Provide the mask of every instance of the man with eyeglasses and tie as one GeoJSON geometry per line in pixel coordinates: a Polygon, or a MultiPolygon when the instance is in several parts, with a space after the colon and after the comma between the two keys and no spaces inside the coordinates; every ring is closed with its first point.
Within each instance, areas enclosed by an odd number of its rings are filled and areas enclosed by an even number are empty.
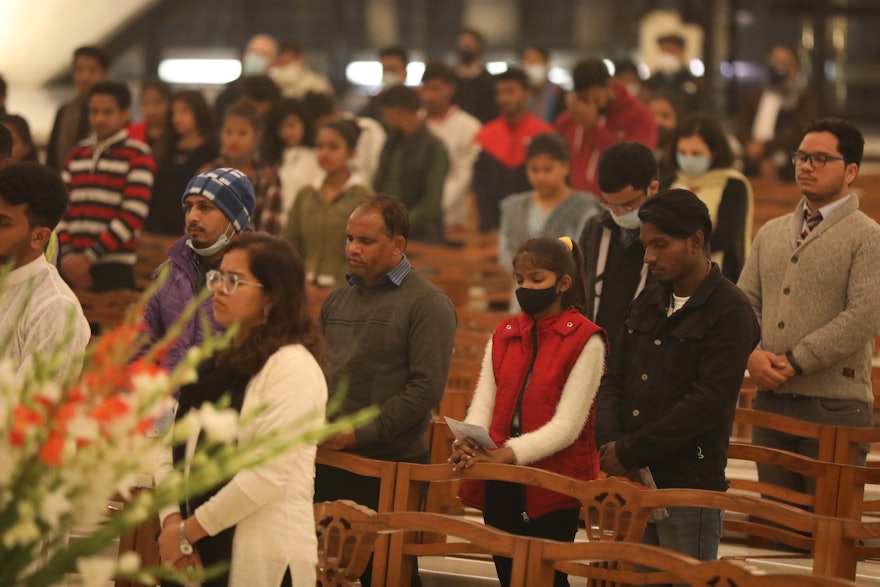
{"type": "MultiPolygon", "coordinates": [[[[166,264],[170,267],[168,275],[158,292],[148,301],[144,316],[151,345],[160,340],[177,321],[188,304],[205,287],[208,274],[218,270],[229,241],[247,227],[255,205],[255,197],[253,187],[246,175],[233,168],[219,168],[195,176],[189,182],[181,199],[187,232],[170,247],[166,264]]],[[[215,334],[223,329],[214,320],[211,300],[209,296],[200,306],[199,311],[188,321],[176,342],[167,352],[162,364],[171,370],[183,359],[189,349],[203,341],[202,320],[207,317],[215,334]]],[[[215,280],[222,280],[224,288],[232,290],[239,284],[218,274],[212,276],[215,280]]]]}
{"type": "MultiPolygon", "coordinates": [[[[864,144],[862,133],[849,122],[836,118],[825,118],[809,125],[792,157],[797,183],[803,197],[794,212],[770,221],[758,232],[738,283],[749,298],[761,325],[762,341],[749,358],[748,371],[758,390],[753,403],[753,408],[822,424],[869,428],[873,422],[873,402],[871,368],[875,336],[880,330],[880,225],[859,210],[859,198],[849,190],[858,175],[864,144]]],[[[783,449],[817,459],[818,441],[756,427],[753,432],[754,444],[783,449]]],[[[815,491],[815,484],[809,479],[773,466],[758,464],[759,480],[802,491],[815,491]]],[[[857,463],[864,465],[869,446],[863,445],[857,463]]]]}
{"type": "Polygon", "coordinates": [[[584,258],[588,318],[606,330],[611,348],[630,304],[652,279],[643,260],[644,249],[639,240],[640,221],[637,213],[642,204],[659,190],[657,163],[651,149],[637,142],[621,142],[608,147],[600,157],[597,170],[603,211],[589,218],[584,227],[579,242],[584,258]]]}

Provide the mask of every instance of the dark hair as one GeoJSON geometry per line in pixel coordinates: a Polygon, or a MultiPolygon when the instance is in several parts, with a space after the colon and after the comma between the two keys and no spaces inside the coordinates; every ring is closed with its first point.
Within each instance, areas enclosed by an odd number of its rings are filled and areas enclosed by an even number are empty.
{"type": "Polygon", "coordinates": [[[414,113],[419,111],[421,107],[421,100],[416,90],[407,86],[401,84],[387,88],[381,92],[378,97],[379,105],[384,108],[388,107],[399,108],[414,113]]]}
{"type": "Polygon", "coordinates": [[[14,141],[11,131],[0,123],[0,162],[3,162],[4,159],[11,158],[14,141]]]}
{"type": "Polygon", "coordinates": [[[382,48],[379,52],[380,59],[384,57],[395,57],[400,59],[405,66],[409,63],[408,52],[402,46],[397,45],[382,48]]]}
{"type": "Polygon", "coordinates": [[[107,53],[103,50],[94,46],[81,46],[74,50],[73,57],[74,62],[82,57],[90,58],[98,62],[105,72],[109,69],[110,63],[110,59],[107,53]]]}
{"type": "Polygon", "coordinates": [[[801,140],[808,134],[826,132],[836,137],[838,141],[838,150],[843,156],[845,165],[853,163],[860,167],[864,149],[864,137],[857,127],[848,121],[837,117],[828,117],[810,123],[805,129],[802,135],[801,140]]]}
{"type": "Polygon", "coordinates": [[[185,103],[192,112],[197,129],[201,137],[209,143],[216,143],[217,139],[217,131],[214,113],[208,104],[204,96],[201,92],[193,90],[177,92],[172,98],[172,104],[177,101],[185,103]]]}
{"type": "Polygon", "coordinates": [[[682,100],[680,95],[674,92],[667,90],[659,90],[653,92],[647,102],[648,105],[656,101],[662,100],[668,102],[675,112],[677,119],[680,119],[684,109],[682,104],[682,100]]]}
{"type": "MultiPolygon", "coordinates": [[[[0,115],[0,125],[7,126],[11,128],[19,136],[21,140],[30,146],[30,151],[24,161],[38,162],[37,148],[34,145],[30,128],[26,120],[22,116],[15,114],[0,115]]],[[[14,139],[10,134],[10,140],[14,139]]],[[[1,152],[3,147],[0,147],[1,152]]]]}
{"type": "Polygon", "coordinates": [[[274,104],[266,115],[266,132],[262,135],[261,156],[263,161],[272,165],[277,165],[281,163],[286,146],[278,134],[284,120],[289,116],[298,117],[303,126],[303,132],[302,145],[311,147],[314,143],[314,132],[312,115],[302,100],[291,98],[283,98],[274,104]]]}
{"type": "Polygon", "coordinates": [[[382,215],[387,233],[391,239],[401,235],[405,240],[409,240],[410,225],[409,214],[404,204],[397,198],[389,195],[381,194],[377,194],[365,200],[358,205],[354,210],[362,213],[373,212],[378,212],[382,215]]]}
{"type": "Polygon", "coordinates": [[[563,309],[573,308],[582,313],[586,313],[586,292],[583,269],[583,258],[581,250],[576,241],[572,239],[572,246],[570,250],[567,244],[558,238],[548,237],[536,237],[528,240],[521,246],[514,257],[513,263],[515,268],[517,260],[524,257],[535,267],[551,271],[560,279],[565,275],[569,275],[572,281],[571,287],[562,294],[561,302],[563,309]]]}
{"type": "Polygon", "coordinates": [[[652,224],[661,232],[674,238],[686,239],[698,231],[702,231],[704,238],[704,243],[708,244],[712,233],[712,224],[708,208],[694,193],[685,189],[668,189],[659,192],[646,200],[639,209],[638,215],[642,223],[652,224]]]}
{"type": "Polygon", "coordinates": [[[670,151],[669,160],[679,169],[678,163],[675,155],[678,141],[682,138],[698,135],[706,144],[712,155],[711,169],[715,169],[731,167],[734,162],[734,156],[725,132],[716,118],[709,114],[697,112],[689,115],[682,120],[674,131],[669,147],[670,151]]]}
{"type": "Polygon", "coordinates": [[[312,116],[313,121],[319,118],[332,115],[336,107],[333,97],[322,92],[317,92],[311,91],[306,93],[303,98],[303,102],[312,116]]]}
{"type": "Polygon", "coordinates": [[[545,62],[549,62],[550,55],[550,51],[546,46],[538,45],[527,45],[523,51],[523,53],[530,50],[537,52],[542,57],[545,62]]]}
{"type": "Polygon", "coordinates": [[[175,133],[172,122],[172,118],[170,110],[170,105],[173,95],[173,91],[170,85],[163,81],[158,79],[150,79],[143,83],[141,89],[141,98],[147,90],[152,90],[156,92],[165,100],[169,103],[169,108],[168,113],[164,122],[162,134],[156,142],[150,144],[152,155],[156,161],[164,160],[173,148],[175,140],[175,133]]]}
{"type": "Polygon", "coordinates": [[[224,124],[231,118],[238,117],[245,119],[252,127],[257,134],[261,133],[263,129],[263,121],[258,112],[253,102],[245,98],[239,100],[227,108],[222,119],[224,124]]]}
{"type": "Polygon", "coordinates": [[[573,85],[574,91],[579,91],[588,89],[592,87],[602,87],[607,86],[610,76],[606,65],[601,59],[591,58],[578,62],[572,72],[573,85]]]}
{"type": "Polygon", "coordinates": [[[629,186],[641,191],[646,191],[652,182],[659,178],[657,162],[652,150],[642,144],[634,142],[620,142],[612,145],[605,150],[600,157],[597,168],[598,184],[602,192],[609,193],[615,193],[629,186]]]}
{"type": "Polygon", "coordinates": [[[636,74],[637,77],[640,77],[638,73],[638,69],[635,63],[631,59],[627,58],[623,58],[614,61],[615,77],[621,73],[626,72],[630,72],[636,74]]]}
{"type": "Polygon", "coordinates": [[[530,88],[528,77],[524,70],[516,66],[510,65],[506,70],[493,76],[496,83],[501,82],[511,81],[519,83],[523,88],[528,89],[530,88]]]}
{"type": "Polygon", "coordinates": [[[7,83],[5,79],[1,74],[0,77],[0,96],[6,96],[7,92],[7,83]]]}
{"type": "Polygon", "coordinates": [[[241,373],[253,375],[261,369],[272,354],[285,345],[300,343],[307,349],[326,373],[327,365],[323,339],[310,314],[306,295],[304,266],[301,258],[292,245],[283,240],[264,233],[254,232],[245,232],[233,237],[226,251],[242,250],[246,253],[249,269],[270,299],[271,305],[264,323],[254,328],[240,348],[224,350],[218,357],[219,364],[228,364],[241,373]]]}
{"type": "Polygon", "coordinates": [[[538,155],[546,155],[557,161],[564,162],[570,162],[569,150],[565,141],[558,133],[552,132],[546,132],[535,135],[528,144],[526,151],[526,161],[538,155]]]}
{"type": "Polygon", "coordinates": [[[271,78],[265,75],[254,75],[243,77],[239,85],[241,98],[249,99],[255,102],[274,102],[282,97],[281,89],[271,78]]]}
{"type": "Polygon", "coordinates": [[[326,129],[332,130],[342,137],[350,151],[354,151],[361,133],[361,129],[354,120],[341,119],[328,122],[322,125],[319,130],[326,129]]]}
{"type": "Polygon", "coordinates": [[[485,38],[483,34],[479,31],[475,29],[471,28],[464,28],[459,31],[458,36],[465,35],[469,35],[476,39],[479,45],[481,52],[485,47],[485,38]]]}
{"type": "Polygon", "coordinates": [[[658,37],[656,41],[658,45],[663,44],[671,44],[676,46],[680,49],[684,49],[686,45],[686,41],[684,37],[677,33],[668,33],[658,37]]]}
{"type": "Polygon", "coordinates": [[[110,95],[115,101],[120,110],[126,110],[130,108],[132,99],[131,93],[127,86],[123,83],[111,80],[102,80],[94,84],[90,89],[88,93],[89,100],[96,95],[110,95]]]}
{"type": "Polygon", "coordinates": [[[433,80],[439,80],[449,84],[457,85],[458,78],[453,68],[444,62],[436,60],[432,60],[427,63],[424,70],[421,81],[423,83],[433,80]]]}
{"type": "Polygon", "coordinates": [[[68,203],[68,192],[59,175],[48,167],[34,162],[18,162],[0,169],[0,197],[9,204],[15,206],[25,204],[27,208],[25,213],[31,228],[38,227],[47,227],[54,230],[66,210],[68,203]]]}

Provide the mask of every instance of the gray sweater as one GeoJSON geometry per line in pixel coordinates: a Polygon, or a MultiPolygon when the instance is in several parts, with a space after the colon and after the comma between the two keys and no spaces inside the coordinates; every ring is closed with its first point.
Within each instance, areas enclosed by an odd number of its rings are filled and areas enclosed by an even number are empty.
{"type": "Polygon", "coordinates": [[[456,328],[456,312],[447,296],[412,269],[399,287],[386,283],[369,287],[344,285],[330,293],[323,305],[320,318],[331,365],[329,392],[331,397],[347,389],[339,416],[349,414],[370,405],[378,405],[382,410],[377,418],[356,430],[357,446],[351,450],[366,457],[387,460],[413,460],[430,452],[424,436],[433,410],[438,406],[444,392],[456,328]]]}
{"type": "Polygon", "coordinates": [[[792,377],[779,388],[778,392],[834,399],[853,399],[872,403],[871,366],[875,335],[880,329],[880,225],[860,211],[857,197],[852,195],[813,230],[801,244],[796,243],[803,224],[804,199],[794,212],[770,221],[759,231],[738,283],[749,298],[761,324],[762,341],[759,347],[778,354],[789,352],[802,373],[792,377]]]}

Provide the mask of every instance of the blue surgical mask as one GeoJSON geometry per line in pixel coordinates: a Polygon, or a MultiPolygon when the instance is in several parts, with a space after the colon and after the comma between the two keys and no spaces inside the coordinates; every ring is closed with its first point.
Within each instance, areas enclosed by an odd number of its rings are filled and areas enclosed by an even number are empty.
{"type": "Polygon", "coordinates": [[[244,75],[263,75],[268,71],[269,65],[269,61],[266,56],[258,53],[249,52],[245,54],[242,60],[242,71],[244,75]]]}
{"type": "Polygon", "coordinates": [[[621,228],[630,230],[640,228],[640,220],[638,216],[638,209],[636,209],[618,216],[612,213],[611,216],[612,220],[621,228]]]}
{"type": "Polygon", "coordinates": [[[222,234],[220,236],[214,244],[204,248],[198,248],[193,244],[192,239],[187,239],[186,245],[198,255],[202,257],[211,257],[228,246],[230,239],[226,234],[231,226],[231,222],[227,227],[226,231],[222,234]]]}
{"type": "Polygon", "coordinates": [[[684,174],[691,176],[698,176],[704,174],[709,170],[711,163],[710,159],[708,155],[696,155],[692,156],[676,153],[676,159],[679,167],[684,174]]]}

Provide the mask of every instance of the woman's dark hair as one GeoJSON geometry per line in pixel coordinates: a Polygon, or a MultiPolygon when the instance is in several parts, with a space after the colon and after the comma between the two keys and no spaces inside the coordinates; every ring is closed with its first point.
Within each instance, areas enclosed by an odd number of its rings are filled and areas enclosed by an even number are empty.
{"type": "Polygon", "coordinates": [[[227,349],[218,358],[218,363],[230,365],[239,372],[252,375],[262,369],[269,357],[284,345],[300,343],[310,352],[326,374],[327,364],[323,339],[310,313],[306,295],[304,266],[301,257],[290,244],[283,240],[264,233],[244,232],[232,239],[226,251],[241,250],[246,253],[250,271],[262,286],[265,293],[269,296],[271,305],[264,323],[254,328],[241,346],[235,349],[227,349]]]}
{"type": "Polygon", "coordinates": [[[29,125],[26,120],[22,116],[15,114],[5,114],[0,116],[0,124],[4,125],[12,129],[14,133],[18,135],[20,139],[30,147],[29,151],[23,161],[38,162],[38,157],[37,150],[34,145],[29,125]]]}
{"type": "Polygon", "coordinates": [[[245,119],[252,127],[257,134],[261,134],[264,128],[263,120],[255,106],[254,102],[248,99],[242,99],[229,106],[226,110],[223,117],[223,123],[234,117],[239,117],[245,119]]]}
{"type": "Polygon", "coordinates": [[[152,155],[156,161],[162,161],[169,155],[173,147],[177,137],[172,124],[171,107],[171,103],[173,96],[173,91],[170,85],[163,81],[158,79],[152,79],[145,81],[142,85],[140,94],[142,98],[145,92],[149,90],[155,91],[158,94],[168,103],[168,111],[164,122],[161,136],[156,140],[151,142],[147,128],[147,140],[150,144],[152,155]]]}
{"type": "Polygon", "coordinates": [[[568,244],[559,238],[547,237],[537,237],[528,240],[521,246],[514,257],[513,264],[522,259],[535,267],[553,272],[559,280],[565,275],[569,275],[572,281],[571,287],[563,293],[561,301],[563,309],[573,308],[584,314],[586,313],[586,289],[583,270],[583,257],[577,242],[572,240],[572,248],[569,250],[568,244]]]}
{"type": "Polygon", "coordinates": [[[326,129],[330,129],[334,131],[342,137],[350,151],[354,151],[361,133],[361,129],[353,120],[341,119],[328,122],[322,125],[319,130],[326,129]]]}
{"type": "Polygon", "coordinates": [[[698,112],[685,117],[676,128],[669,146],[669,160],[679,169],[676,154],[678,141],[682,138],[698,135],[706,144],[712,155],[711,169],[715,169],[731,167],[734,162],[734,156],[725,132],[716,118],[708,114],[698,112]]]}
{"type": "Polygon", "coordinates": [[[283,98],[273,105],[266,116],[266,126],[267,132],[263,133],[261,148],[261,156],[263,161],[269,164],[277,166],[282,162],[283,154],[286,147],[279,135],[280,126],[288,116],[296,116],[303,125],[303,133],[302,146],[314,146],[314,139],[313,118],[309,109],[303,101],[295,98],[283,98]]]}
{"type": "Polygon", "coordinates": [[[526,159],[529,160],[538,155],[546,155],[553,159],[567,164],[570,160],[569,150],[566,143],[560,135],[554,132],[548,132],[536,135],[532,138],[527,147],[526,152],[526,159]]]}
{"type": "Polygon", "coordinates": [[[202,93],[198,91],[190,90],[176,93],[172,98],[172,103],[179,101],[187,105],[192,113],[198,131],[201,137],[210,144],[216,144],[217,140],[217,128],[213,112],[202,93]]]}

